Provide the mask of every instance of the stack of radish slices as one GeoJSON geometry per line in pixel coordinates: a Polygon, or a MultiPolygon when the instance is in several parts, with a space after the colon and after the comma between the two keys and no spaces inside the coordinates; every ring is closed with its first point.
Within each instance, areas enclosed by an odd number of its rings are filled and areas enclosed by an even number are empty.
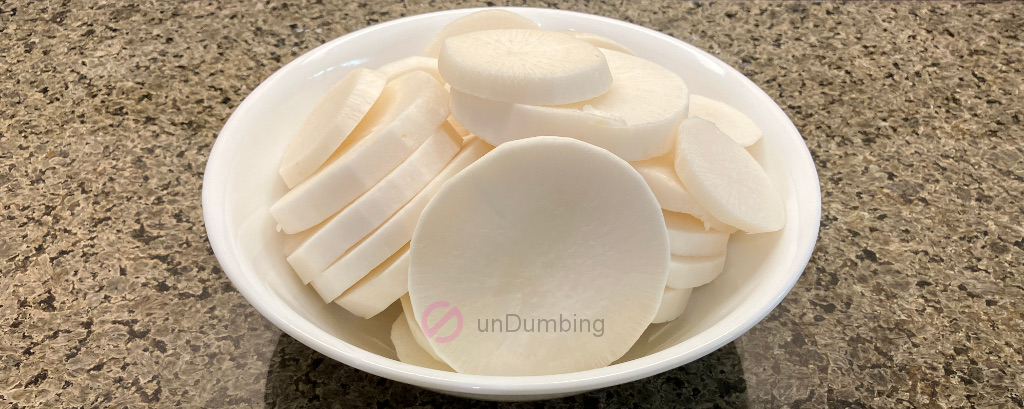
{"type": "Polygon", "coordinates": [[[733,232],[758,233],[779,230],[785,225],[784,205],[765,172],[746,150],[762,136],[756,124],[736,109],[709,98],[691,95],[680,77],[611,40],[587,33],[546,31],[522,16],[504,10],[488,10],[466,16],[444,27],[425,52],[372,70],[357,68],[331,88],[308,115],[284,153],[280,173],[290,190],[269,209],[282,231],[299,243],[286,257],[303,283],[310,284],[325,302],[335,302],[356,316],[371,319],[401,299],[403,313],[392,325],[392,339],[400,361],[435,369],[485,375],[544,375],[604,367],[624,355],[649,325],[671,321],[683,315],[692,290],[715,279],[724,268],[729,237],[733,232]]]}

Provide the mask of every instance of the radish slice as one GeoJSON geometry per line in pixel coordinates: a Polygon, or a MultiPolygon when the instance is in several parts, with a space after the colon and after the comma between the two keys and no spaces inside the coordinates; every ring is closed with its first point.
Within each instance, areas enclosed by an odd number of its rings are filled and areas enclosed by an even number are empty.
{"type": "Polygon", "coordinates": [[[678,125],[687,112],[688,92],[685,83],[675,74],[649,61],[615,51],[601,50],[606,56],[615,82],[607,93],[599,97],[576,104],[553,107],[528,105],[494,101],[472,96],[453,87],[451,94],[451,105],[453,116],[472,133],[496,146],[509,141],[543,135],[555,135],[575,138],[606,149],[628,161],[638,161],[662,155],[670,151],[678,125]]]}
{"type": "Polygon", "coordinates": [[[400,298],[404,313],[406,317],[416,343],[434,359],[444,362],[436,353],[424,334],[419,320],[413,311],[410,297],[406,294],[400,298]]]}
{"type": "Polygon", "coordinates": [[[781,229],[786,224],[786,215],[783,202],[763,168],[758,163],[746,150],[717,128],[714,123],[700,118],[689,118],[681,124],[676,148],[675,169],[680,179],[699,204],[719,220],[749,233],[769,232],[781,229]]]}
{"type": "Polygon", "coordinates": [[[663,323],[671,321],[681,316],[685,310],[693,288],[681,289],[670,288],[666,287],[663,294],[660,307],[652,323],[663,323]]]}
{"type": "MultiPolygon", "coordinates": [[[[452,340],[454,319],[445,323],[430,342],[439,356],[459,372],[484,375],[540,375],[573,372],[606,366],[629,350],[656,314],[666,281],[669,258],[668,238],[658,204],[641,177],[624,161],[601,148],[568,138],[537,137],[504,144],[448,182],[425,209],[412,239],[409,290],[415,317],[423,317],[432,304],[443,301],[460,310],[465,326],[452,340]],[[508,319],[507,314],[516,314],[523,322],[522,331],[502,333],[481,330],[482,323],[508,319]],[[550,319],[561,327],[553,330],[545,321],[550,319]],[[600,320],[601,336],[596,336],[596,320],[600,320]]],[[[452,312],[427,314],[428,326],[439,326],[438,319],[452,312]]]]}
{"type": "Polygon", "coordinates": [[[612,75],[605,57],[597,47],[567,34],[540,30],[505,29],[480,31],[449,38],[445,42],[438,59],[438,71],[451,88],[486,99],[535,105],[569,104],[594,98],[607,92],[612,83],[612,75]]]}
{"type": "Polygon", "coordinates": [[[368,274],[335,300],[336,303],[355,315],[364,318],[370,318],[380,313],[397,300],[407,293],[409,258],[409,246],[405,246],[368,274]]]}
{"type": "Polygon", "coordinates": [[[368,115],[316,174],[296,186],[270,207],[270,211],[277,221],[280,229],[289,234],[305,230],[321,222],[340,210],[383,178],[413,153],[449,115],[447,93],[430,75],[422,72],[411,72],[388,83],[368,115]]]}
{"type": "Polygon", "coordinates": [[[425,56],[437,58],[445,40],[451,37],[478,31],[498,29],[540,29],[536,23],[515,13],[499,9],[493,9],[476,12],[452,21],[437,34],[425,50],[425,56]]]}
{"type": "Polygon", "coordinates": [[[403,312],[392,325],[391,335],[391,339],[395,347],[399,361],[413,365],[437,370],[454,372],[452,368],[446,364],[433,358],[417,344],[413,338],[414,337],[403,312]]]}
{"type": "Polygon", "coordinates": [[[382,74],[368,69],[358,68],[348,74],[331,88],[327,93],[314,107],[291,140],[284,154],[279,172],[288,187],[294,187],[311,175],[321,166],[352,132],[384,90],[387,78],[382,74]]]}
{"type": "Polygon", "coordinates": [[[672,161],[671,154],[668,154],[642,161],[632,162],[631,164],[646,181],[663,209],[674,212],[690,214],[699,219],[704,223],[705,230],[713,228],[717,230],[729,233],[736,231],[734,227],[726,225],[713,217],[699,205],[685,188],[676,174],[672,161]]]}
{"type": "Polygon", "coordinates": [[[440,75],[437,68],[437,59],[428,57],[418,56],[412,56],[386,64],[379,68],[378,71],[386,76],[390,80],[398,77],[412,71],[422,71],[427,73],[434,77],[439,83],[444,84],[444,80],[440,75]]]}
{"type": "Polygon", "coordinates": [[[730,235],[713,229],[706,231],[703,222],[687,214],[664,211],[664,218],[668,231],[671,250],[671,254],[679,256],[711,256],[725,253],[730,235]]]}
{"type": "Polygon", "coordinates": [[[762,131],[751,119],[736,109],[722,102],[707,97],[696,95],[691,95],[691,102],[689,113],[689,117],[698,117],[712,122],[723,132],[730,137],[740,145],[745,147],[750,146],[757,142],[762,137],[762,131]]]}
{"type": "Polygon", "coordinates": [[[382,225],[353,247],[324,271],[320,276],[310,282],[326,303],[332,301],[410,241],[421,213],[431,199],[450,178],[490,151],[491,147],[482,141],[474,139],[464,147],[435,178],[393,216],[382,225]]]}
{"type": "Polygon", "coordinates": [[[697,257],[672,256],[668,276],[667,287],[681,289],[698,287],[709,283],[715,279],[723,270],[726,258],[726,252],[715,256],[697,257]]]}
{"type": "Polygon", "coordinates": [[[351,247],[387,220],[436,176],[458,152],[462,144],[462,139],[446,122],[407,159],[368,191],[328,220],[304,243],[286,259],[306,284],[314,279],[351,247]]]}
{"type": "Polygon", "coordinates": [[[563,31],[565,33],[587,42],[599,48],[621,52],[626,54],[635,55],[633,52],[624,46],[612,40],[592,33],[582,32],[573,30],[563,31]]]}

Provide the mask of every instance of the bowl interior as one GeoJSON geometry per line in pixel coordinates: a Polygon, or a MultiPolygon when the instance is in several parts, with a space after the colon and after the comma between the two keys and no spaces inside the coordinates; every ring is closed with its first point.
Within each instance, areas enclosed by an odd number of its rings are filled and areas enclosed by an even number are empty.
{"type": "Polygon", "coordinates": [[[302,284],[285,261],[286,250],[296,244],[276,230],[267,208],[287,190],[276,172],[285,146],[307,112],[325,91],[354,67],[375,67],[406,56],[418,55],[435,32],[447,22],[474,10],[457,10],[411,17],[371,27],[335,40],[305,54],[270,77],[238,107],[222,131],[211,154],[204,183],[204,213],[212,245],[224,269],[241,293],[264,315],[296,339],[333,358],[378,375],[431,388],[466,394],[529,394],[583,391],[647,376],[699,358],[739,336],[767,314],[791,288],[805,266],[817,234],[821,206],[816,172],[801,138],[785,114],[759,88],[726,64],[691,46],[657,32],[615,20],[583,14],[543,9],[514,9],[549,29],[586,31],[608,37],[679,74],[695,93],[722,100],[749,115],[766,132],[764,138],[750,150],[768,171],[786,203],[788,225],[780,232],[756,235],[736,234],[730,242],[726,271],[712,283],[695,290],[685,316],[671,323],[652,326],[626,356],[610,367],[580,373],[539,377],[488,377],[438,372],[396,362],[389,335],[390,326],[400,309],[393,307],[369,321],[354,316],[335,304],[324,304],[311,288],[302,284]]]}

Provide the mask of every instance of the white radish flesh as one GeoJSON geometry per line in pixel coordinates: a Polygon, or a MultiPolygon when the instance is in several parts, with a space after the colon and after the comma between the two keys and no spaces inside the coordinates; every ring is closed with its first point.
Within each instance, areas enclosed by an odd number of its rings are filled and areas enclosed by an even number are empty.
{"type": "MultiPolygon", "coordinates": [[[[432,345],[439,356],[459,372],[484,375],[540,375],[573,372],[606,366],[624,354],[634,343],[656,314],[667,277],[669,257],[668,239],[660,207],[641,177],[624,161],[605,150],[573,139],[543,136],[504,144],[448,182],[424,211],[412,241],[409,292],[417,318],[434,302],[445,301],[460,309],[466,326],[456,338],[432,345]],[[577,331],[542,330],[539,320],[534,331],[509,334],[480,331],[478,320],[504,319],[507,314],[516,314],[523,319],[579,319],[577,331]],[[602,336],[595,336],[593,327],[600,318],[602,336]]],[[[442,313],[428,314],[428,325],[435,326],[442,313]]],[[[448,337],[450,320],[437,332],[448,337]]]]}
{"type": "Polygon", "coordinates": [[[279,172],[288,187],[294,187],[314,173],[344,141],[369,111],[384,89],[387,79],[383,74],[367,69],[357,68],[348,74],[331,88],[307,116],[285,150],[279,172]]]}
{"type": "Polygon", "coordinates": [[[399,361],[409,364],[431,369],[454,372],[450,366],[433,358],[416,343],[414,339],[406,318],[403,312],[392,325],[391,334],[391,339],[395,347],[399,361]]]}
{"type": "Polygon", "coordinates": [[[370,112],[326,163],[313,176],[296,186],[270,207],[270,211],[277,221],[280,229],[289,234],[305,230],[321,222],[340,210],[383,178],[414,152],[449,115],[447,93],[430,75],[422,72],[410,72],[388,83],[370,112]]]}
{"type": "Polygon", "coordinates": [[[696,95],[691,95],[691,103],[689,113],[689,117],[698,117],[712,122],[723,132],[730,137],[740,145],[745,147],[750,146],[757,142],[762,137],[762,131],[750,118],[738,110],[724,103],[707,97],[696,95]]]}
{"type": "Polygon", "coordinates": [[[326,303],[332,301],[411,240],[421,213],[431,199],[449,179],[483,156],[492,148],[481,140],[473,140],[466,145],[430,183],[381,226],[366,237],[330,266],[318,277],[310,282],[326,303]]]}
{"type": "Polygon", "coordinates": [[[723,270],[726,258],[726,252],[715,256],[696,257],[672,256],[668,276],[667,287],[681,289],[698,287],[709,283],[719,276],[723,270]]]}
{"type": "Polygon", "coordinates": [[[449,125],[445,124],[439,128],[401,164],[369,190],[320,226],[314,234],[294,252],[287,259],[305,284],[314,279],[350,248],[382,224],[428,184],[446,165],[459,150],[463,140],[449,125]]]}
{"type": "Polygon", "coordinates": [[[543,135],[556,135],[578,139],[606,149],[628,161],[637,161],[663,155],[671,149],[678,125],[687,112],[688,92],[686,85],[677,75],[649,61],[615,51],[601,50],[606,56],[615,82],[608,92],[596,98],[576,104],[557,106],[540,106],[493,101],[471,95],[454,88],[451,92],[451,107],[454,118],[475,135],[496,146],[509,141],[543,135]]]}
{"type": "Polygon", "coordinates": [[[687,214],[664,211],[664,218],[668,231],[672,254],[679,256],[710,256],[722,254],[727,250],[729,234],[712,229],[706,230],[703,223],[698,219],[687,214]]]}
{"type": "Polygon", "coordinates": [[[677,175],[697,202],[717,219],[727,224],[749,233],[759,233],[779,230],[786,224],[786,216],[784,204],[765,171],[751,155],[731,138],[719,130],[712,122],[698,118],[689,118],[681,124],[676,146],[675,167],[677,175]]]}
{"type": "Polygon", "coordinates": [[[370,318],[383,311],[407,292],[409,259],[409,247],[405,246],[372,271],[335,300],[336,303],[355,315],[364,318],[370,318]]]}
{"type": "Polygon", "coordinates": [[[612,83],[612,75],[605,57],[597,47],[567,34],[540,30],[505,29],[480,31],[449,38],[445,42],[438,59],[438,70],[445,81],[454,89],[486,99],[535,105],[552,105],[567,104],[594,98],[607,92],[612,83]]]}
{"type": "Polygon", "coordinates": [[[437,58],[444,43],[448,38],[478,31],[500,29],[540,29],[536,23],[515,13],[497,9],[476,12],[460,18],[453,21],[443,28],[433,39],[424,52],[427,57],[437,58]]]}
{"type": "Polygon", "coordinates": [[[707,229],[711,228],[728,233],[735,231],[736,229],[717,220],[701,207],[683,185],[676,174],[671,153],[642,161],[632,162],[631,164],[646,181],[663,209],[674,212],[690,214],[702,221],[707,229]]]}
{"type": "Polygon", "coordinates": [[[400,301],[409,326],[412,331],[416,343],[435,359],[439,361],[443,361],[434,350],[424,333],[419,319],[415,314],[412,308],[410,297],[406,294],[400,298],[400,301]]]}
{"type": "Polygon", "coordinates": [[[422,71],[427,73],[434,77],[439,83],[444,84],[444,80],[440,75],[437,68],[437,59],[428,57],[418,56],[412,56],[383,65],[377,71],[383,74],[390,80],[398,77],[412,71],[422,71]]]}
{"type": "Polygon", "coordinates": [[[692,288],[680,289],[670,288],[666,287],[663,294],[660,307],[652,323],[656,324],[668,322],[676,319],[682,315],[685,310],[692,292],[692,288]]]}
{"type": "Polygon", "coordinates": [[[587,42],[599,48],[616,51],[632,55],[636,54],[624,46],[614,41],[604,37],[591,33],[569,30],[564,32],[586,42],[587,42]]]}

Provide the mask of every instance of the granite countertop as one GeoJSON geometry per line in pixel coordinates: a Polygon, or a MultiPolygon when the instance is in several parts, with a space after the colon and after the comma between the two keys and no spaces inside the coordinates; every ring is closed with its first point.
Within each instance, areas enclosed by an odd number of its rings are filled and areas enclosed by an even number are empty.
{"type": "MultiPolygon", "coordinates": [[[[610,16],[660,30],[709,51],[746,74],[778,102],[803,134],[819,168],[823,217],[817,250],[792,293],[759,325],[733,343],[683,368],[622,386],[528,406],[561,407],[1024,407],[1024,29],[1024,3],[790,3],[700,4],[649,1],[631,2],[554,1],[528,3],[610,16]]],[[[220,270],[206,239],[200,204],[200,188],[205,161],[220,127],[239,102],[261,81],[290,60],[328,40],[375,23],[430,11],[485,3],[377,1],[304,4],[296,2],[38,2],[0,1],[0,375],[0,407],[284,406],[288,407],[453,406],[469,402],[372,376],[328,359],[278,331],[240,296],[220,270]]]]}

